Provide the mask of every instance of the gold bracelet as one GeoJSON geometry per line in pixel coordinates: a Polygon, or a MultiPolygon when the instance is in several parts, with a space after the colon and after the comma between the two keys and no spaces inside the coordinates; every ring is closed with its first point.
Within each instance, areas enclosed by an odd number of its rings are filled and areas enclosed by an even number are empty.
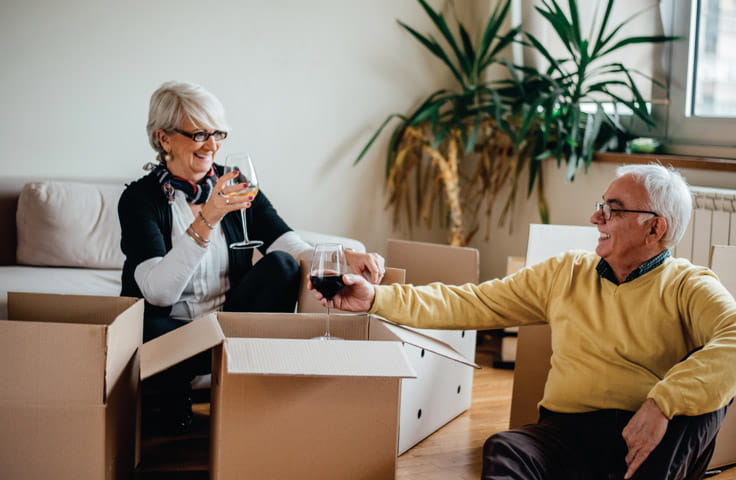
{"type": "Polygon", "coordinates": [[[210,240],[209,239],[205,239],[198,233],[194,230],[191,224],[190,225],[187,230],[188,234],[193,238],[198,245],[204,248],[208,247],[210,242],[210,240]]]}
{"type": "Polygon", "coordinates": [[[206,226],[211,230],[215,229],[214,228],[214,225],[210,224],[206,219],[200,210],[199,212],[198,210],[198,215],[199,217],[206,226]]]}

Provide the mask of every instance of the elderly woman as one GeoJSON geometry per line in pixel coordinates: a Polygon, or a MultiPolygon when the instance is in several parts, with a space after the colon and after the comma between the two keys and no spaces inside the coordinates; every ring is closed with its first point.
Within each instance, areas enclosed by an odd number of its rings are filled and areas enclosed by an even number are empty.
{"type": "MultiPolygon", "coordinates": [[[[225,196],[241,187],[226,185],[238,172],[223,174],[223,168],[214,162],[218,151],[229,132],[223,106],[215,96],[200,86],[182,82],[167,82],[152,94],[147,129],[150,144],[157,153],[158,165],[148,163],[145,168],[152,171],[127,187],[121,197],[118,208],[122,232],[121,246],[126,258],[122,275],[122,295],[145,298],[144,342],[176,328],[203,314],[215,311],[293,312],[295,307],[300,279],[298,258],[305,256],[313,249],[293,231],[278,214],[262,190],[255,196],[225,196]],[[252,237],[264,241],[260,248],[263,258],[253,264],[253,249],[237,250],[228,248],[228,244],[244,239],[240,209],[246,209],[247,229],[252,237]]],[[[209,354],[201,354],[152,379],[153,389],[163,391],[160,426],[169,431],[187,431],[192,423],[190,384],[195,375],[209,373],[210,363],[209,354]]],[[[370,274],[372,283],[380,282],[384,270],[382,257],[376,254],[364,254],[347,251],[346,257],[353,270],[370,274]]]]}

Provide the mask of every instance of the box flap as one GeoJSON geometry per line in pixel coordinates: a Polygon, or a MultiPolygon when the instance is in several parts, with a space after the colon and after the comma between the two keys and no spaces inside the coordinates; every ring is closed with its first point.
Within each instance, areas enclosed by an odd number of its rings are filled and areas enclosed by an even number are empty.
{"type": "Polygon", "coordinates": [[[216,315],[212,314],[194,320],[168,333],[143,344],[140,351],[140,378],[143,380],[210,348],[221,343],[225,337],[219,326],[216,315]]]}
{"type": "Polygon", "coordinates": [[[8,292],[8,319],[49,323],[62,323],[100,325],[108,325],[115,321],[116,317],[140,300],[136,298],[124,297],[63,294],[49,294],[18,292],[8,292]]]}
{"type": "Polygon", "coordinates": [[[736,246],[732,245],[728,246],[722,245],[712,245],[711,250],[710,267],[717,275],[724,286],[736,297],[736,246]]]}
{"type": "Polygon", "coordinates": [[[332,341],[292,339],[246,338],[228,338],[225,343],[227,358],[228,372],[234,374],[287,375],[330,376],[393,377],[414,378],[416,374],[408,362],[399,342],[381,342],[336,340],[332,341]]]}
{"type": "Polygon", "coordinates": [[[127,379],[124,374],[132,358],[136,355],[136,351],[140,345],[143,337],[142,330],[143,326],[144,304],[143,299],[138,299],[133,305],[117,316],[107,329],[107,362],[105,370],[105,400],[109,396],[120,380],[127,379]]]}
{"type": "Polygon", "coordinates": [[[386,264],[406,270],[405,282],[416,285],[423,285],[437,281],[452,285],[459,285],[467,283],[477,283],[479,279],[479,250],[469,247],[458,247],[442,244],[393,239],[388,239],[386,243],[386,264]]]}
{"type": "Polygon", "coordinates": [[[466,365],[476,368],[480,368],[477,364],[467,359],[453,348],[445,343],[439,340],[393,323],[385,319],[374,315],[372,318],[371,333],[370,335],[372,339],[383,340],[397,340],[427,350],[436,354],[466,365]]]}

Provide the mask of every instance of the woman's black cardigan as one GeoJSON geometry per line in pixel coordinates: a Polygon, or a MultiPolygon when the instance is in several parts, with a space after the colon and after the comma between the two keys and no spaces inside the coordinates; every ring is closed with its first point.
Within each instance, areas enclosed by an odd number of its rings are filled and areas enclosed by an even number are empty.
{"type": "MultiPolygon", "coordinates": [[[[171,248],[172,217],[171,208],[156,177],[152,172],[126,186],[118,204],[118,211],[121,228],[121,248],[125,258],[122,273],[122,296],[144,298],[134,278],[134,271],[140,263],[150,258],[164,256],[171,248]]],[[[291,230],[280,217],[261,190],[246,213],[246,221],[250,238],[265,242],[259,249],[263,253],[278,237],[291,230]]],[[[252,267],[252,249],[237,250],[229,249],[229,269],[228,276],[232,286],[252,267]]],[[[220,223],[228,244],[243,239],[240,211],[228,213],[220,223]]],[[[145,318],[169,316],[172,306],[159,307],[145,302],[145,318]]],[[[215,164],[216,173],[221,176],[222,168],[215,164]]]]}

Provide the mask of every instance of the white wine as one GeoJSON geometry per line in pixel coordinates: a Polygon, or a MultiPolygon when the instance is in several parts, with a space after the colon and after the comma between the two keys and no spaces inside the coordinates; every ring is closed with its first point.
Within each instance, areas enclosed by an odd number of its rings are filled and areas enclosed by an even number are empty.
{"type": "Polygon", "coordinates": [[[246,189],[235,192],[233,192],[226,195],[232,197],[243,196],[251,196],[255,197],[258,193],[259,191],[258,187],[253,186],[255,187],[247,187],[246,189]]]}

